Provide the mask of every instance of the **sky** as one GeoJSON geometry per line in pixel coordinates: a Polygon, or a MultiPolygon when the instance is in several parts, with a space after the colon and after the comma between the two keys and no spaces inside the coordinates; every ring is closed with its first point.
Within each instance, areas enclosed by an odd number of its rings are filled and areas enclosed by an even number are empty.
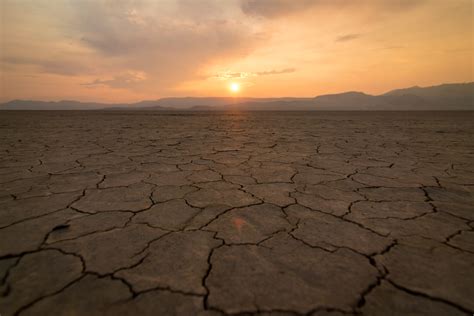
{"type": "Polygon", "coordinates": [[[0,0],[0,102],[16,99],[96,101],[101,102],[132,102],[174,96],[230,96],[275,97],[290,96],[307,97],[346,91],[360,91],[378,95],[393,89],[417,85],[427,86],[445,83],[473,81],[473,45],[474,37],[473,0],[194,0],[0,0]]]}

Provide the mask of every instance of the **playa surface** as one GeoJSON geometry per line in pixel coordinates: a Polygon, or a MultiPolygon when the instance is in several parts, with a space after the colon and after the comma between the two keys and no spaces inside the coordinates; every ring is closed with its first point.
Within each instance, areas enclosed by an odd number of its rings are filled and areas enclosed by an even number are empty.
{"type": "Polygon", "coordinates": [[[291,112],[192,113],[188,112],[0,112],[0,315],[219,315],[223,314],[328,315],[356,314],[371,315],[464,315],[474,312],[474,114],[470,112],[355,112],[351,113],[291,112]]]}

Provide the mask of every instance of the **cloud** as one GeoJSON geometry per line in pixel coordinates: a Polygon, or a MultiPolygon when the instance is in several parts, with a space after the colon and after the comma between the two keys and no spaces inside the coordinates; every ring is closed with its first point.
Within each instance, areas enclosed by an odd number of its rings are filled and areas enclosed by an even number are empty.
{"type": "Polygon", "coordinates": [[[293,68],[286,68],[279,70],[275,70],[256,72],[222,72],[218,74],[214,75],[208,78],[214,78],[220,80],[241,79],[245,79],[245,78],[261,76],[274,75],[290,73],[297,71],[293,68]]]}
{"type": "Polygon", "coordinates": [[[395,13],[399,11],[405,11],[413,8],[426,1],[427,0],[388,0],[384,1],[380,0],[354,0],[350,1],[344,0],[240,0],[240,4],[242,11],[246,14],[253,16],[259,16],[267,18],[275,18],[285,16],[312,9],[326,9],[341,10],[347,8],[354,9],[369,8],[377,12],[386,12],[395,13]]]}
{"type": "Polygon", "coordinates": [[[208,78],[215,78],[221,80],[226,80],[239,78],[240,79],[247,78],[255,75],[254,73],[246,72],[221,72],[221,73],[214,75],[208,78]]]}
{"type": "Polygon", "coordinates": [[[283,74],[295,72],[297,70],[293,68],[284,68],[286,69],[278,70],[274,70],[259,72],[256,73],[258,76],[271,75],[283,74]]]}
{"type": "MultiPolygon", "coordinates": [[[[106,1],[86,2],[74,2],[75,8],[75,17],[74,22],[78,32],[83,34],[82,41],[88,46],[105,55],[112,56],[123,56],[139,54],[151,50],[157,57],[153,62],[159,62],[160,58],[168,54],[181,55],[193,53],[198,56],[203,52],[213,52],[217,54],[222,51],[233,49],[245,44],[254,34],[253,30],[242,21],[226,19],[218,19],[213,15],[207,12],[197,17],[193,9],[198,7],[189,1],[180,1],[178,6],[166,6],[167,1],[159,2],[142,1],[130,2],[120,2],[120,7],[106,1]]],[[[214,1],[199,1],[201,4],[214,1]]]]}
{"type": "Polygon", "coordinates": [[[37,67],[41,73],[46,73],[67,76],[74,76],[85,73],[90,71],[90,68],[86,66],[81,62],[72,59],[68,60],[63,58],[63,57],[55,59],[44,59],[32,57],[20,57],[6,56],[1,58],[2,63],[10,65],[31,66],[37,67]]]}
{"type": "Polygon", "coordinates": [[[128,71],[130,72],[123,73],[116,76],[112,79],[97,79],[91,82],[80,84],[86,86],[90,86],[90,87],[102,85],[108,86],[112,88],[126,88],[139,82],[146,80],[147,76],[144,72],[140,72],[128,71]]]}
{"type": "Polygon", "coordinates": [[[295,12],[304,10],[308,8],[317,4],[318,0],[241,0],[241,8],[244,13],[251,15],[260,16],[270,18],[279,16],[283,15],[287,15],[295,12]]]}
{"type": "Polygon", "coordinates": [[[351,41],[357,39],[361,37],[361,34],[354,33],[352,34],[348,34],[342,35],[337,37],[335,41],[338,42],[344,42],[351,41]]]}
{"type": "MultiPolygon", "coordinates": [[[[38,96],[71,95],[70,97],[111,99],[126,98],[153,98],[168,95],[217,95],[225,91],[226,84],[217,80],[236,80],[255,84],[245,93],[257,95],[274,95],[287,91],[291,94],[314,94],[313,87],[334,91],[352,81],[358,87],[370,80],[378,85],[384,80],[393,80],[380,73],[388,66],[418,64],[417,60],[428,51],[442,52],[447,46],[457,48],[469,47],[469,40],[465,40],[471,25],[469,18],[470,1],[455,3],[448,1],[398,0],[172,0],[120,0],[42,1],[26,0],[22,1],[6,1],[2,7],[4,20],[0,29],[1,46],[0,67],[5,74],[3,98],[24,95],[38,96]],[[365,69],[373,70],[363,80],[341,77],[342,73],[361,73],[365,69]],[[454,13],[440,21],[443,12],[454,13]],[[289,82],[284,77],[299,78],[289,82]],[[220,74],[218,70],[231,70],[220,74]],[[351,50],[343,49],[350,44],[351,50]]],[[[418,66],[417,71],[445,73],[439,69],[445,62],[439,53],[425,66],[418,66]]],[[[460,51],[455,67],[448,67],[452,78],[456,72],[464,74],[466,54],[460,51]]],[[[400,68],[399,79],[413,71],[400,68]]]]}
{"type": "MultiPolygon", "coordinates": [[[[181,82],[198,78],[201,70],[209,63],[246,56],[262,43],[261,31],[255,23],[247,23],[249,18],[242,14],[238,6],[222,5],[218,2],[211,0],[199,1],[200,5],[196,5],[196,1],[181,1],[174,2],[159,2],[147,1],[119,2],[120,6],[112,2],[100,1],[95,2],[82,1],[72,2],[74,9],[71,21],[73,32],[80,35],[82,45],[93,50],[100,59],[106,60],[117,68],[147,73],[147,79],[142,86],[130,85],[135,89],[146,89],[160,92],[181,82]]],[[[111,85],[123,85],[123,78],[117,81],[102,80],[97,83],[111,85]]]]}

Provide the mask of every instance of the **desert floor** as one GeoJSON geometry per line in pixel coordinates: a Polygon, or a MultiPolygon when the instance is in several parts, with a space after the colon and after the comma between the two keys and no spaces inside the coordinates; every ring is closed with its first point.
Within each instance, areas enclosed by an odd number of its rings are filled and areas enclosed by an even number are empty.
{"type": "Polygon", "coordinates": [[[462,315],[474,312],[474,112],[297,113],[83,112],[4,112],[0,116],[0,315],[212,315],[245,313],[284,315],[302,314],[317,315],[361,314],[366,315],[462,315]]]}

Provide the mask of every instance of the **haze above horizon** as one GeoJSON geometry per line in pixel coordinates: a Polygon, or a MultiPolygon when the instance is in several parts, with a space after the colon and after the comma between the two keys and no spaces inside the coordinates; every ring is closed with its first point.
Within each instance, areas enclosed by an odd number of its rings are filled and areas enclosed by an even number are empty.
{"type": "Polygon", "coordinates": [[[392,1],[358,0],[354,1],[304,0],[230,0],[225,2],[216,0],[185,0],[85,1],[5,0],[0,2],[0,103],[15,99],[46,100],[71,100],[115,103],[157,99],[168,96],[183,97],[231,96],[248,97],[308,97],[354,90],[376,95],[398,88],[435,85],[447,82],[473,82],[473,6],[471,0],[396,0],[392,1]]]}

